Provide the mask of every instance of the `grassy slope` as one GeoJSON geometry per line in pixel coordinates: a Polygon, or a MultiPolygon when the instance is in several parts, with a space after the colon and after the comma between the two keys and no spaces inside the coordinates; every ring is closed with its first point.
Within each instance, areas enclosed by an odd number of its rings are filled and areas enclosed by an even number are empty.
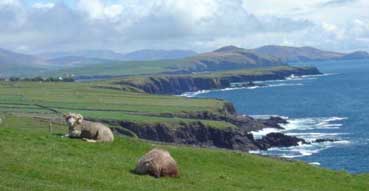
{"type": "MultiPolygon", "coordinates": [[[[173,96],[159,96],[125,91],[95,88],[98,84],[80,83],[49,83],[27,82],[0,82],[0,111],[10,112],[45,113],[53,113],[46,109],[39,107],[35,104],[39,104],[56,109],[62,112],[77,112],[91,118],[118,120],[127,120],[142,123],[169,123],[173,127],[180,122],[190,122],[195,120],[189,119],[163,117],[164,114],[177,114],[207,111],[217,113],[223,106],[224,102],[219,100],[201,99],[191,99],[173,96]]],[[[202,120],[206,124],[216,127],[224,128],[225,127],[235,127],[227,122],[202,120]]]]}
{"type": "Polygon", "coordinates": [[[65,132],[67,127],[54,125],[54,134],[48,134],[48,123],[29,118],[21,118],[7,115],[0,129],[0,190],[8,191],[21,190],[59,190],[107,190],[111,191],[118,190],[181,190],[190,191],[194,190],[211,191],[235,190],[296,191],[314,191],[318,190],[331,191],[346,191],[369,190],[369,175],[353,175],[343,172],[336,172],[315,167],[299,162],[289,162],[229,151],[149,144],[140,140],[118,137],[113,144],[91,144],[78,140],[63,138],[55,134],[65,132]],[[174,179],[167,178],[157,179],[147,176],[139,176],[130,172],[134,167],[136,160],[155,145],[169,150],[177,161],[181,172],[181,177],[174,179]]]}
{"type": "Polygon", "coordinates": [[[86,67],[78,67],[70,69],[61,70],[55,73],[55,75],[63,76],[69,74],[73,74],[77,76],[93,76],[97,75],[102,76],[110,76],[133,75],[138,75],[159,73],[166,72],[172,72],[178,69],[174,66],[183,62],[180,58],[179,60],[145,61],[115,61],[107,63],[101,64],[93,64],[86,67]]]}

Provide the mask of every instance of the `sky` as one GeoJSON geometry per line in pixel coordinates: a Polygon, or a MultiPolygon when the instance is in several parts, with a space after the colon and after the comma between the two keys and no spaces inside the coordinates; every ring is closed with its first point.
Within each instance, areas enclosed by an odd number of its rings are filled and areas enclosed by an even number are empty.
{"type": "Polygon", "coordinates": [[[189,49],[201,52],[213,50],[222,46],[233,45],[245,48],[253,48],[270,44],[292,46],[311,46],[323,49],[346,52],[357,50],[364,50],[369,51],[369,0],[203,0],[0,0],[0,47],[24,53],[32,53],[100,49],[107,49],[119,52],[127,52],[140,49],[189,49]]]}

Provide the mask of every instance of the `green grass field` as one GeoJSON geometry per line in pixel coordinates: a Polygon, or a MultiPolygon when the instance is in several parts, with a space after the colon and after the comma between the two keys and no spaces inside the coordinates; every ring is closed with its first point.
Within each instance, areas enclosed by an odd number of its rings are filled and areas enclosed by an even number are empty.
{"type": "Polygon", "coordinates": [[[168,123],[171,127],[175,127],[180,123],[187,123],[195,121],[201,121],[210,126],[218,128],[236,127],[229,123],[221,121],[215,121],[181,118],[185,114],[190,113],[203,112],[207,111],[218,115],[222,115],[222,109],[224,106],[224,101],[207,99],[192,99],[175,96],[163,96],[151,95],[137,92],[98,88],[100,82],[90,83],[55,83],[49,82],[45,83],[33,82],[0,82],[0,112],[21,113],[41,113],[45,115],[52,114],[50,110],[39,105],[54,109],[64,113],[71,112],[81,113],[88,118],[112,120],[132,121],[138,123],[168,123]]]}
{"type": "Polygon", "coordinates": [[[180,59],[176,60],[169,60],[147,61],[115,61],[109,62],[102,64],[93,64],[86,67],[77,67],[69,69],[60,70],[52,74],[58,76],[72,75],[71,74],[78,76],[93,76],[97,74],[101,76],[107,75],[108,76],[136,75],[151,74],[155,74],[165,72],[173,72],[179,70],[183,68],[183,63],[185,63],[185,60],[180,59]]]}
{"type": "Polygon", "coordinates": [[[67,128],[63,125],[53,125],[53,133],[48,132],[48,122],[37,119],[6,114],[0,114],[4,120],[0,127],[0,190],[5,191],[27,190],[32,191],[42,191],[85,190],[94,191],[107,190],[112,191],[117,190],[148,190],[152,191],[156,190],[213,191],[236,190],[261,191],[315,191],[319,190],[330,191],[360,191],[369,190],[369,175],[352,175],[347,173],[328,170],[298,162],[284,161],[237,152],[212,149],[194,148],[182,146],[159,145],[132,138],[117,137],[114,143],[109,144],[93,144],[74,139],[61,138],[59,134],[66,132],[67,128]],[[131,173],[138,158],[153,147],[160,147],[169,150],[177,161],[181,172],[180,178],[166,178],[156,179],[149,176],[141,176],[131,173]]]}

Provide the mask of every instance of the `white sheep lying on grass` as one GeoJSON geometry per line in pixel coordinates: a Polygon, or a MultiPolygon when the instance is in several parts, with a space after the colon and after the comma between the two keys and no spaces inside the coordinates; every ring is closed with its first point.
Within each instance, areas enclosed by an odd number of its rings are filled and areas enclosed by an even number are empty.
{"type": "Polygon", "coordinates": [[[138,174],[148,174],[157,178],[162,177],[178,177],[179,173],[176,162],[172,157],[168,151],[160,149],[153,149],[147,153],[142,157],[139,160],[136,165],[135,172],[138,174]]]}
{"type": "Polygon", "coordinates": [[[73,138],[80,138],[88,142],[111,142],[114,140],[114,136],[110,128],[101,123],[93,122],[84,120],[82,115],[78,114],[70,113],[69,114],[65,114],[64,117],[69,127],[69,133],[65,136],[73,138]]]}

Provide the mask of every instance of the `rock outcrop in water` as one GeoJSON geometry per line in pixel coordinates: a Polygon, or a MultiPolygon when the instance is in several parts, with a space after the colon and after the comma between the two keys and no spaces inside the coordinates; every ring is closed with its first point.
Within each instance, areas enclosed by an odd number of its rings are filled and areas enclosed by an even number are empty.
{"type": "Polygon", "coordinates": [[[270,133],[260,139],[261,140],[257,140],[258,145],[261,150],[265,150],[272,147],[284,147],[297,146],[300,144],[306,144],[307,142],[303,139],[298,138],[293,136],[289,136],[281,133],[270,133]]]}
{"type": "Polygon", "coordinates": [[[317,139],[311,143],[317,143],[332,142],[337,142],[338,140],[338,139],[324,138],[319,138],[321,139],[317,139]]]}
{"type": "Polygon", "coordinates": [[[305,75],[312,75],[321,74],[317,68],[313,67],[288,67],[288,69],[283,69],[270,72],[266,72],[263,74],[241,74],[243,73],[235,74],[226,74],[217,76],[197,75],[179,75],[157,76],[146,77],[140,81],[138,80],[123,80],[116,83],[134,87],[142,90],[147,93],[156,94],[181,94],[185,92],[192,92],[202,90],[221,89],[225,88],[230,87],[232,83],[246,82],[255,81],[276,80],[283,79],[292,75],[298,76],[305,75]]]}
{"type": "Polygon", "coordinates": [[[277,129],[284,129],[279,125],[283,124],[287,124],[288,122],[287,120],[281,117],[275,117],[273,116],[268,119],[258,119],[258,121],[262,123],[266,126],[271,127],[273,127],[277,129]]]}

